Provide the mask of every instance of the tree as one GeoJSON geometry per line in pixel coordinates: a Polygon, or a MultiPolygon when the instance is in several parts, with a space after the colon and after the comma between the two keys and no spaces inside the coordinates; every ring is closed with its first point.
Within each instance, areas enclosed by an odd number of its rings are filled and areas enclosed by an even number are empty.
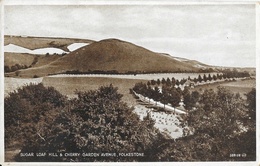
{"type": "Polygon", "coordinates": [[[157,79],[157,85],[159,86],[161,82],[160,79],[157,79]]]}
{"type": "Polygon", "coordinates": [[[4,68],[4,72],[7,73],[11,71],[10,67],[5,65],[4,68]]]}
{"type": "Polygon", "coordinates": [[[194,93],[194,96],[199,95],[199,98],[209,99],[207,101],[202,99],[198,101],[197,109],[191,112],[187,115],[183,116],[192,132],[192,134],[178,139],[174,141],[172,140],[155,141],[152,149],[155,153],[149,154],[153,161],[235,161],[233,160],[242,161],[255,161],[256,157],[256,140],[255,129],[244,123],[244,118],[249,117],[246,115],[247,111],[245,105],[245,101],[240,97],[223,88],[219,87],[215,93],[213,90],[208,90],[202,94],[194,93]],[[230,153],[235,153],[241,154],[246,153],[247,157],[237,158],[230,158],[230,153]],[[213,107],[204,107],[207,102],[212,102],[213,107]],[[241,126],[249,129],[247,131],[241,130],[241,126]]]}
{"type": "Polygon", "coordinates": [[[193,107],[195,107],[197,102],[200,100],[200,95],[198,91],[193,91],[191,94],[191,103],[193,107]]]}
{"type": "Polygon", "coordinates": [[[197,78],[195,78],[193,79],[194,83],[197,83],[198,82],[197,78]]]}
{"type": "Polygon", "coordinates": [[[172,107],[177,108],[175,107],[179,106],[179,104],[181,100],[181,94],[176,90],[177,89],[173,87],[172,89],[171,87],[170,94],[170,99],[169,100],[172,106],[172,107]]]}
{"type": "Polygon", "coordinates": [[[172,87],[174,87],[176,83],[176,81],[174,77],[172,77],[172,87]]]}
{"type": "Polygon", "coordinates": [[[150,100],[153,96],[153,88],[152,90],[151,86],[148,86],[147,90],[146,95],[149,99],[149,104],[150,102],[150,100]]]}
{"type": "MultiPolygon", "coordinates": [[[[70,153],[74,152],[81,153],[118,153],[143,152],[152,145],[154,140],[161,139],[162,135],[160,135],[158,130],[153,127],[154,123],[149,114],[142,122],[137,115],[124,103],[121,100],[122,95],[117,92],[117,88],[110,86],[101,87],[97,90],[93,90],[86,92],[77,92],[78,98],[71,100],[71,107],[70,111],[62,111],[49,123],[43,125],[44,130],[41,130],[40,134],[43,139],[40,139],[36,134],[34,140],[29,140],[22,148],[21,152],[32,152],[39,151],[48,153],[49,152],[70,153]]],[[[122,157],[118,156],[112,157],[97,157],[93,158],[79,156],[69,157],[64,156],[60,157],[53,157],[47,156],[40,158],[18,158],[20,162],[24,160],[35,161],[105,161],[136,161],[141,160],[137,157],[122,157]]]]}
{"type": "Polygon", "coordinates": [[[136,93],[141,94],[145,96],[147,91],[147,85],[145,83],[141,82],[137,83],[136,83],[134,87],[133,88],[133,89],[136,93]]]}
{"type": "Polygon", "coordinates": [[[165,105],[169,103],[170,92],[170,88],[165,85],[163,86],[162,87],[162,92],[161,101],[164,105],[164,109],[165,109],[165,105]]]}
{"type": "Polygon", "coordinates": [[[253,88],[251,91],[246,94],[247,100],[247,106],[249,110],[250,113],[249,114],[250,118],[254,119],[255,121],[256,117],[256,88],[253,88]]]}
{"type": "Polygon", "coordinates": [[[162,95],[159,90],[158,86],[155,86],[154,90],[153,91],[152,97],[154,100],[155,102],[156,100],[156,104],[157,106],[157,102],[161,100],[161,97],[162,95]]]}
{"type": "Polygon", "coordinates": [[[147,83],[147,86],[150,86],[151,84],[149,80],[147,83]]]}
{"type": "Polygon", "coordinates": [[[166,84],[166,82],[165,78],[162,78],[162,82],[161,80],[162,85],[166,84]]]}
{"type": "Polygon", "coordinates": [[[199,101],[200,95],[198,91],[196,91],[190,92],[190,89],[187,87],[186,86],[183,92],[183,101],[185,105],[184,104],[185,109],[190,110],[194,107],[195,107],[197,102],[199,101]]]}
{"type": "Polygon", "coordinates": [[[185,109],[189,110],[192,109],[191,98],[191,94],[188,87],[185,87],[183,93],[183,101],[185,109]]]}
{"type": "Polygon", "coordinates": [[[208,76],[208,80],[211,81],[212,81],[212,78],[210,74],[208,76]]]}
{"type": "Polygon", "coordinates": [[[213,75],[213,80],[216,81],[217,80],[217,76],[215,75],[213,75]]]}
{"type": "Polygon", "coordinates": [[[177,78],[176,83],[176,85],[179,86],[180,84],[180,82],[177,78]]]}
{"type": "Polygon", "coordinates": [[[166,84],[167,86],[171,86],[171,81],[168,77],[166,80],[166,84]]]}
{"type": "Polygon", "coordinates": [[[201,83],[202,82],[202,78],[200,74],[198,77],[198,81],[201,83]]]}
{"type": "Polygon", "coordinates": [[[52,87],[45,87],[41,84],[35,85],[31,84],[24,87],[20,88],[15,92],[10,93],[9,96],[4,99],[5,115],[5,136],[6,146],[10,145],[15,140],[19,139],[19,144],[22,145],[27,139],[31,139],[32,132],[37,132],[37,129],[35,127],[40,118],[45,116],[48,114],[56,113],[57,109],[64,107],[66,102],[66,97],[61,94],[52,87]]]}
{"type": "Polygon", "coordinates": [[[151,85],[155,85],[156,83],[156,81],[155,80],[151,80],[151,85]]]}
{"type": "Polygon", "coordinates": [[[203,76],[203,81],[206,82],[207,82],[208,79],[207,78],[205,73],[203,76]]]}

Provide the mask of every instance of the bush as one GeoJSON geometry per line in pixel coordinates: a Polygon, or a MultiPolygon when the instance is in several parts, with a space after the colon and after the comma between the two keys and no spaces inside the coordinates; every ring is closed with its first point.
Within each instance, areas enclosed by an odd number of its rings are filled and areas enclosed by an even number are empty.
{"type": "MultiPolygon", "coordinates": [[[[139,118],[126,104],[121,101],[122,95],[117,92],[117,88],[110,86],[101,87],[97,90],[93,90],[86,92],[76,92],[78,96],[76,99],[71,100],[67,107],[60,110],[60,113],[55,116],[55,118],[52,116],[46,119],[46,116],[39,119],[37,126],[38,126],[38,130],[31,132],[35,132],[32,138],[27,140],[21,151],[22,152],[47,152],[68,153],[72,152],[83,153],[116,153],[143,152],[152,145],[152,142],[163,135],[158,135],[159,131],[153,127],[154,121],[148,116],[142,122],[139,118]]],[[[78,156],[78,157],[40,157],[30,157],[24,158],[17,156],[17,161],[135,161],[140,160],[140,157],[95,157],[96,158],[78,156]]]]}
{"type": "Polygon", "coordinates": [[[30,127],[28,126],[33,126],[37,124],[41,117],[41,116],[45,116],[47,112],[54,110],[60,107],[64,107],[66,102],[65,97],[53,88],[51,87],[46,88],[41,84],[35,85],[31,84],[19,89],[15,92],[10,93],[8,97],[6,97],[4,101],[5,113],[5,136],[6,146],[10,145],[13,141],[18,140],[20,141],[20,145],[22,145],[24,141],[28,138],[30,134],[27,130],[28,128],[30,130],[36,127],[30,127]]]}

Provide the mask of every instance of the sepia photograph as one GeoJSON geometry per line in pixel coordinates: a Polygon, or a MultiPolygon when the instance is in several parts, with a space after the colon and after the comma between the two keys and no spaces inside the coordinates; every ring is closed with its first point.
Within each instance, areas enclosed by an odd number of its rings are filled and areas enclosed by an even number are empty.
{"type": "Polygon", "coordinates": [[[256,4],[186,4],[160,3],[114,3],[108,4],[104,3],[76,5],[32,5],[4,5],[4,44],[4,91],[4,128],[4,162],[174,162],[257,162],[256,105],[256,70],[257,66],[256,49],[256,4]]]}

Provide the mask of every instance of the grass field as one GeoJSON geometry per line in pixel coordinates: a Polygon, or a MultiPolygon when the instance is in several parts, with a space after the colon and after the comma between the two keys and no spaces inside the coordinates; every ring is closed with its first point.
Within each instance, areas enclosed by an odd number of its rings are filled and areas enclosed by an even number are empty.
{"type": "Polygon", "coordinates": [[[42,82],[43,78],[29,78],[31,79],[17,78],[5,77],[4,82],[4,96],[5,96],[9,95],[7,94],[14,91],[23,86],[28,85],[32,83],[33,84],[37,84],[42,82]]]}
{"type": "Polygon", "coordinates": [[[201,91],[206,89],[210,89],[217,90],[217,88],[218,86],[227,88],[229,90],[234,93],[239,93],[244,99],[246,98],[245,94],[252,90],[252,88],[255,88],[256,86],[256,80],[254,79],[248,79],[244,80],[240,80],[227,82],[222,82],[211,84],[203,85],[195,87],[193,90],[196,90],[201,91]]]}
{"type": "Polygon", "coordinates": [[[138,79],[137,80],[133,79],[110,78],[92,77],[45,77],[44,76],[43,81],[44,86],[52,86],[63,94],[68,96],[69,97],[75,97],[75,91],[77,90],[82,91],[95,90],[99,88],[100,86],[104,86],[108,85],[113,84],[113,86],[118,87],[118,89],[119,93],[123,94],[123,101],[127,102],[128,106],[132,106],[136,105],[136,102],[129,90],[131,88],[135,85],[135,83],[142,81],[147,81],[138,79]]]}

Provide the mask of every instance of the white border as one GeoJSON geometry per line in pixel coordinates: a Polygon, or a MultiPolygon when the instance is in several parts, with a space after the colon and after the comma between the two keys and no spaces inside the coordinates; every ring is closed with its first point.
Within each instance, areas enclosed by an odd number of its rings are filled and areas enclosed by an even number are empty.
{"type": "Polygon", "coordinates": [[[260,1],[246,0],[239,0],[241,1],[231,0],[227,1],[223,0],[214,1],[214,0],[201,1],[197,0],[189,1],[185,0],[181,1],[169,0],[132,0],[134,1],[126,0],[111,0],[109,1],[101,0],[41,0],[0,0],[0,25],[1,29],[0,36],[0,84],[1,91],[0,98],[0,131],[2,131],[0,134],[0,164],[5,165],[25,166],[26,165],[44,165],[42,166],[51,165],[60,165],[64,166],[71,165],[99,165],[97,166],[106,165],[162,165],[162,164],[166,166],[171,165],[181,166],[186,165],[192,165],[190,166],[199,165],[205,166],[211,165],[216,166],[221,165],[248,166],[260,166],[259,154],[260,156],[260,145],[259,143],[260,133],[259,129],[260,125],[259,120],[260,114],[259,110],[260,104],[257,102],[257,124],[256,122],[257,130],[257,160],[254,162],[162,162],[141,162],[135,163],[131,162],[111,163],[99,163],[101,162],[89,163],[80,162],[74,163],[64,163],[52,162],[46,163],[24,162],[25,163],[8,162],[4,163],[4,133],[3,135],[4,127],[4,103],[3,105],[4,97],[4,76],[3,72],[4,66],[3,50],[4,36],[4,6],[9,5],[212,5],[216,4],[221,5],[252,4],[256,4],[256,68],[257,80],[256,78],[257,99],[256,101],[260,100],[259,93],[260,83],[258,79],[260,76],[260,17],[260,1]]]}

